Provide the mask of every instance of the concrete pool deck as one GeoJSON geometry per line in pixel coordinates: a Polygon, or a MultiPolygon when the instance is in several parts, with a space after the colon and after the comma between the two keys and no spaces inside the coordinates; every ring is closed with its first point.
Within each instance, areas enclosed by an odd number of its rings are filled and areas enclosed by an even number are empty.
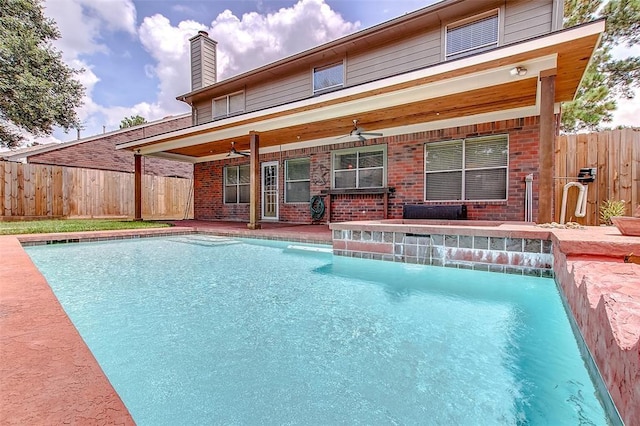
{"type": "MultiPolygon", "coordinates": [[[[48,241],[65,242],[91,241],[200,232],[220,235],[288,240],[331,244],[332,232],[327,225],[298,225],[264,224],[261,230],[248,230],[243,222],[225,222],[181,221],[172,228],[121,231],[11,236],[0,237],[0,371],[0,424],[135,424],[129,412],[60,305],[45,279],[22,248],[22,244],[36,244],[48,241]]],[[[624,237],[614,227],[591,227],[584,229],[553,229],[514,224],[506,224],[499,227],[419,224],[418,231],[473,235],[495,232],[499,235],[541,235],[553,242],[556,280],[562,288],[579,327],[625,424],[640,424],[640,265],[623,262],[623,257],[632,253],[640,254],[640,237],[624,237]]],[[[410,224],[359,222],[357,226],[374,228],[384,226],[393,229],[410,224]]],[[[331,224],[332,229],[339,228],[343,224],[331,224]]]]}

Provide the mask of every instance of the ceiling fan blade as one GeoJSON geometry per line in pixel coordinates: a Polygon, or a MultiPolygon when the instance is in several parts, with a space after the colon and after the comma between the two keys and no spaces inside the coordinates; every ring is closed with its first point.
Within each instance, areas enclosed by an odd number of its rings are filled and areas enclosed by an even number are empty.
{"type": "Polygon", "coordinates": [[[372,136],[383,136],[383,133],[367,132],[362,132],[359,134],[363,135],[372,136]]]}
{"type": "Polygon", "coordinates": [[[248,153],[236,150],[235,145],[235,141],[232,141],[231,144],[231,148],[227,156],[228,157],[232,155],[249,156],[250,154],[248,153]]]}

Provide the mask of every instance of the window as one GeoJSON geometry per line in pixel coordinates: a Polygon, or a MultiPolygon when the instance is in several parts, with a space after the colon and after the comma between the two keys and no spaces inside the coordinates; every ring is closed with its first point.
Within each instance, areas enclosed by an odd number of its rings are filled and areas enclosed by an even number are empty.
{"type": "Polygon", "coordinates": [[[224,200],[226,204],[249,203],[250,193],[250,165],[243,165],[241,166],[228,166],[224,168],[224,200]]]}
{"type": "Polygon", "coordinates": [[[287,160],[285,163],[285,202],[289,203],[304,202],[309,202],[310,198],[310,158],[302,158],[298,159],[287,160]]]}
{"type": "Polygon", "coordinates": [[[498,45],[498,33],[499,21],[498,10],[495,10],[479,17],[475,17],[472,21],[466,20],[460,23],[455,23],[447,26],[446,31],[446,59],[450,59],[464,56],[493,48],[498,45]]]}
{"type": "Polygon", "coordinates": [[[476,200],[507,200],[508,138],[507,134],[498,136],[482,137],[432,143],[425,145],[425,200],[429,201],[476,200]]]}
{"type": "Polygon", "coordinates": [[[314,93],[325,91],[336,88],[342,87],[344,84],[344,66],[343,62],[313,69],[313,89],[314,93]]]}
{"type": "Polygon", "coordinates": [[[227,117],[233,115],[240,113],[244,111],[244,92],[240,92],[228,95],[213,100],[212,108],[213,110],[213,118],[215,119],[227,117]]]}
{"type": "Polygon", "coordinates": [[[386,164],[386,145],[384,146],[377,146],[343,150],[337,151],[333,153],[333,188],[338,189],[355,189],[384,187],[386,180],[385,176],[386,164]]]}

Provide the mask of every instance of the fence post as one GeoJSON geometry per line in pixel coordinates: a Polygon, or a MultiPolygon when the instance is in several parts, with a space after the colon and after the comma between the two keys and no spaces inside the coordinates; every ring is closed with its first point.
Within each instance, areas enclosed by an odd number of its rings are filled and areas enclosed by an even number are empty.
{"type": "Polygon", "coordinates": [[[134,203],[135,209],[134,218],[137,222],[142,220],[142,164],[141,160],[142,156],[137,153],[134,156],[134,173],[135,171],[134,180],[134,203]]]}

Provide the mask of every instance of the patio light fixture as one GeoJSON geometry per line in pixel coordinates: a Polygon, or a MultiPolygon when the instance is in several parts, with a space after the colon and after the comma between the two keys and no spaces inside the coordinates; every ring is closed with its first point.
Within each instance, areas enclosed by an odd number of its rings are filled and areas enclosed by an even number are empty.
{"type": "Polygon", "coordinates": [[[527,74],[527,69],[523,67],[519,66],[515,67],[510,70],[510,75],[515,77],[516,76],[523,76],[527,74]]]}

